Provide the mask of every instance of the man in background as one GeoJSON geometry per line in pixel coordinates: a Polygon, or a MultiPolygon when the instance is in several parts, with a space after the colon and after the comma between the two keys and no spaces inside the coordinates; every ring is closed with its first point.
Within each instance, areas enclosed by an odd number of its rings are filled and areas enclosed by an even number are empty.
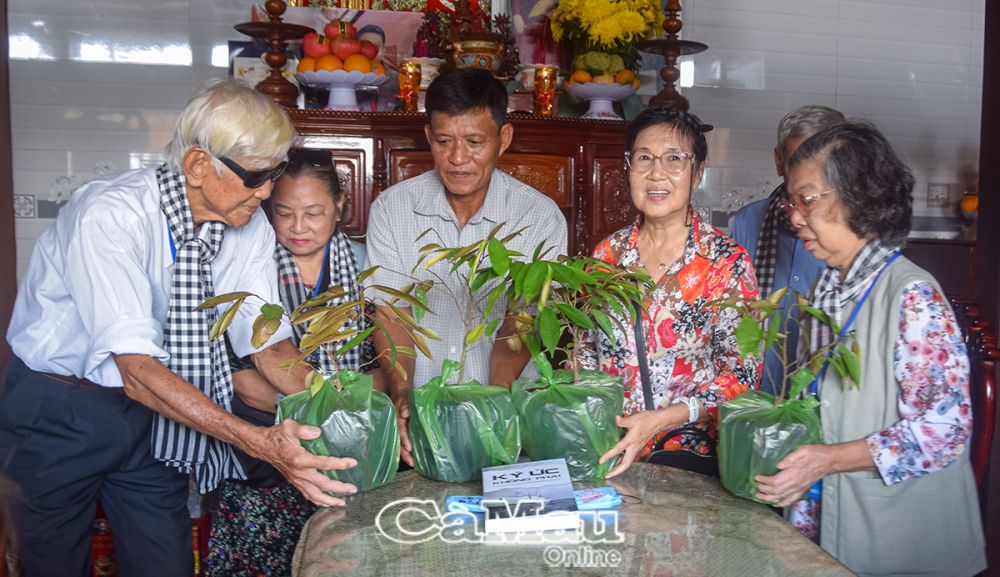
{"type": "MultiPolygon", "coordinates": [[[[816,278],[825,267],[824,263],[811,255],[797,237],[785,208],[787,192],[784,181],[766,198],[749,204],[734,214],[731,231],[731,237],[746,249],[753,263],[757,276],[761,298],[766,297],[776,290],[787,286],[788,292],[780,302],[785,312],[797,302],[796,293],[808,295],[816,278]]],[[[845,121],[844,115],[836,110],[822,105],[808,105],[789,113],[779,122],[777,145],[773,152],[776,171],[780,177],[785,178],[784,163],[806,139],[820,131],[845,121]]],[[[765,369],[760,389],[776,395],[781,394],[784,375],[784,364],[776,345],[766,354],[765,369]]],[[[799,326],[792,322],[787,324],[788,361],[796,360],[799,326]]],[[[786,320],[782,314],[780,322],[786,320]]]]}

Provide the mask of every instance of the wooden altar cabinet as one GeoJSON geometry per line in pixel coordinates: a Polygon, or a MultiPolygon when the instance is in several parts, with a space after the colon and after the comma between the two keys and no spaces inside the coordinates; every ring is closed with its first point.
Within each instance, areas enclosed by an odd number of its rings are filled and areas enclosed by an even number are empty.
{"type": "MultiPolygon", "coordinates": [[[[634,213],[624,178],[624,141],[627,122],[508,114],[508,120],[515,127],[512,145],[501,158],[499,168],[551,197],[562,210],[568,222],[570,254],[589,253],[598,241],[631,221],[634,213]]],[[[350,196],[344,222],[346,233],[359,239],[366,234],[369,203],[389,186],[433,168],[433,161],[424,132],[425,113],[376,113],[294,109],[289,112],[305,146],[330,150],[337,162],[342,182],[350,196]]]]}

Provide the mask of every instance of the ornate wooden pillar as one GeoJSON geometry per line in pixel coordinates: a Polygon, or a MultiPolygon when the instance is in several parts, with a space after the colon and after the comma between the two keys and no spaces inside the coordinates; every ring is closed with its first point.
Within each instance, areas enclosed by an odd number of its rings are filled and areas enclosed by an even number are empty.
{"type": "Polygon", "coordinates": [[[271,49],[264,55],[264,60],[271,68],[269,75],[257,85],[256,89],[281,105],[291,108],[295,107],[299,91],[297,87],[283,76],[282,70],[287,61],[285,41],[301,38],[313,30],[309,27],[282,22],[281,15],[288,8],[283,0],[267,0],[265,8],[269,15],[269,22],[248,22],[237,24],[234,29],[253,38],[266,40],[271,49]]]}
{"type": "Polygon", "coordinates": [[[688,99],[677,92],[675,84],[680,79],[680,72],[676,65],[677,60],[680,56],[699,53],[707,50],[708,46],[699,42],[681,40],[677,37],[684,25],[678,16],[681,8],[680,0],[668,0],[665,7],[666,17],[663,26],[667,37],[654,39],[639,43],[639,49],[644,51],[662,55],[665,59],[665,65],[659,73],[665,84],[659,93],[651,98],[650,105],[670,106],[682,110],[687,110],[689,106],[688,99]]]}

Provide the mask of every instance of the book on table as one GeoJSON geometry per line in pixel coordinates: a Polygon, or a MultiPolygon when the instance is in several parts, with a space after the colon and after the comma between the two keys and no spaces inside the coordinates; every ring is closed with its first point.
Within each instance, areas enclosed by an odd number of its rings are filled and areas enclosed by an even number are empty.
{"type": "Polygon", "coordinates": [[[485,510],[485,533],[532,532],[556,530],[577,530],[580,526],[580,518],[572,484],[565,459],[552,459],[483,468],[483,506],[485,510]]]}

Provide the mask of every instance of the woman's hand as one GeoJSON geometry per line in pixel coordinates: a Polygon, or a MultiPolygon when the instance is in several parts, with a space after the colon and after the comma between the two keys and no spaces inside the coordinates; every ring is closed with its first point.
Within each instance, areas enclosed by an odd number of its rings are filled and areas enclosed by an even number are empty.
{"type": "Polygon", "coordinates": [[[826,445],[804,445],[793,451],[778,463],[779,472],[773,476],[755,476],[758,487],[757,499],[781,507],[789,506],[798,500],[816,482],[832,472],[829,467],[832,460],[831,447],[826,445]]]}
{"type": "Polygon", "coordinates": [[[632,415],[616,417],[616,422],[619,427],[626,429],[626,434],[615,446],[602,456],[598,463],[602,464],[620,454],[623,456],[616,466],[610,470],[606,478],[611,478],[624,472],[630,467],[638,453],[650,437],[667,428],[672,424],[678,426],[687,419],[687,407],[683,408],[683,417],[677,416],[680,405],[657,411],[643,411],[632,415]]]}
{"type": "Polygon", "coordinates": [[[779,473],[773,476],[758,476],[754,479],[758,484],[758,492],[756,498],[761,501],[770,502],[782,507],[788,506],[796,501],[817,481],[831,474],[856,471],[877,471],[865,438],[852,441],[829,445],[805,445],[792,452],[778,463],[779,473]]]}

